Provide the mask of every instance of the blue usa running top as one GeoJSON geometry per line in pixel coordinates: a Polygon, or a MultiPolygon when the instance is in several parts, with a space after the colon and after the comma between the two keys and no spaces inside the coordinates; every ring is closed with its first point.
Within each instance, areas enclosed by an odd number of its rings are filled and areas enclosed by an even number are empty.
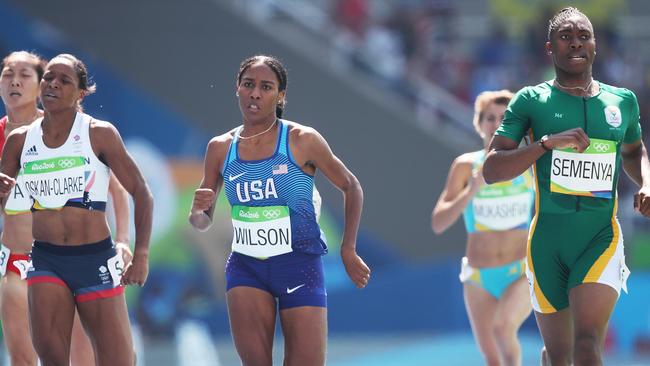
{"type": "Polygon", "coordinates": [[[289,147],[289,126],[285,120],[279,120],[279,132],[275,150],[270,157],[259,160],[241,160],[238,153],[239,135],[241,127],[236,130],[225,161],[222,172],[225,193],[232,207],[231,216],[233,224],[233,231],[232,251],[260,258],[266,258],[294,251],[313,254],[324,254],[328,251],[325,239],[317,222],[312,200],[314,183],[312,176],[303,172],[294,160],[289,147]]]}

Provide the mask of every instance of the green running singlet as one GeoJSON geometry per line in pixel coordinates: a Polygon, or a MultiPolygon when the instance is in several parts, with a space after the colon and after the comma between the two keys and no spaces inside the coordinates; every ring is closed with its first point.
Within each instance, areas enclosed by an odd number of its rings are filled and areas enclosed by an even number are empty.
{"type": "Polygon", "coordinates": [[[519,142],[527,135],[533,142],[548,134],[556,134],[580,126],[590,138],[590,146],[584,153],[577,153],[569,149],[557,149],[546,153],[533,164],[536,185],[535,216],[531,225],[528,244],[527,274],[534,310],[543,313],[551,313],[568,307],[568,290],[582,283],[594,282],[609,285],[619,293],[629,273],[624,260],[623,241],[616,215],[617,201],[616,190],[621,167],[620,145],[638,142],[641,136],[638,102],[634,93],[626,89],[613,87],[599,82],[600,90],[597,95],[586,98],[571,95],[555,87],[550,81],[521,89],[510,102],[501,125],[495,134],[519,142]]]}

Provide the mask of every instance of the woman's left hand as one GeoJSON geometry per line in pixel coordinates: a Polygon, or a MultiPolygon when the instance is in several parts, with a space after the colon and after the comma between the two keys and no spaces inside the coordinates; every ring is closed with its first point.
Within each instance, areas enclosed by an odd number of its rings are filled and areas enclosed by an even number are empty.
{"type": "Polygon", "coordinates": [[[650,217],[650,187],[643,186],[634,196],[634,209],[646,217],[650,217]]]}
{"type": "Polygon", "coordinates": [[[355,285],[359,288],[364,288],[368,283],[370,278],[371,270],[366,264],[361,257],[357,255],[356,250],[345,250],[345,249],[341,251],[342,259],[347,273],[350,278],[355,285]]]}
{"type": "Polygon", "coordinates": [[[141,287],[145,284],[148,274],[148,258],[145,256],[140,256],[136,254],[132,257],[131,265],[127,267],[126,271],[123,276],[121,281],[123,285],[136,285],[141,287]]]}

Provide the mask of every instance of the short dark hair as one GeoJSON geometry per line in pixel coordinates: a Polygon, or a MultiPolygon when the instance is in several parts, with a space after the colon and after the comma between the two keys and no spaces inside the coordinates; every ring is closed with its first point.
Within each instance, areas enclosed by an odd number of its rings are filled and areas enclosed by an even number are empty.
{"type": "Polygon", "coordinates": [[[75,56],[70,54],[59,54],[52,59],[63,58],[68,60],[72,62],[75,71],[78,78],[78,87],[82,90],[86,91],[86,95],[93,94],[96,90],[96,85],[91,79],[88,75],[87,67],[84,62],[79,59],[75,56]]]}
{"type": "MultiPolygon", "coordinates": [[[[263,63],[273,71],[277,78],[279,83],[278,88],[279,91],[285,91],[287,88],[288,81],[286,69],[280,60],[274,56],[262,55],[255,55],[244,60],[241,62],[237,76],[237,85],[241,84],[241,79],[244,73],[250,66],[259,62],[263,63]]],[[[281,119],[286,103],[286,97],[282,103],[276,106],[276,116],[281,119]]]]}
{"type": "Polygon", "coordinates": [[[574,16],[580,16],[585,18],[589,23],[591,25],[589,18],[583,13],[575,7],[565,7],[557,13],[549,20],[547,36],[547,40],[550,41],[553,34],[563,22],[570,18],[574,16]]]}
{"type": "MultiPolygon", "coordinates": [[[[87,67],[84,62],[79,59],[75,56],[70,54],[60,54],[55,56],[51,61],[57,58],[62,58],[71,61],[76,74],[78,78],[78,85],[79,89],[86,91],[84,97],[94,93],[97,88],[96,84],[94,83],[88,75],[87,67]]],[[[83,107],[81,103],[81,99],[79,98],[77,108],[79,112],[83,112],[83,107]]]]}

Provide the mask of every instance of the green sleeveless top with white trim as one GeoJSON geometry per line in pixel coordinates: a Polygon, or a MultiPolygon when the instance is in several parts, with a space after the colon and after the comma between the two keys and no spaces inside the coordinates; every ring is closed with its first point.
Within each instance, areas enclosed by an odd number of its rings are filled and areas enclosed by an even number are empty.
{"type": "Polygon", "coordinates": [[[582,210],[600,210],[612,212],[615,206],[616,191],[618,179],[622,166],[620,152],[621,145],[639,141],[641,137],[641,128],[639,122],[639,108],[636,96],[632,91],[607,85],[599,82],[600,90],[597,95],[586,98],[571,95],[555,87],[550,81],[521,89],[511,101],[506,111],[503,122],[495,134],[519,142],[527,133],[533,142],[545,135],[555,134],[577,127],[582,128],[590,139],[590,146],[584,153],[577,153],[569,149],[548,151],[533,164],[535,174],[537,193],[537,211],[543,213],[570,213],[582,210]]]}

